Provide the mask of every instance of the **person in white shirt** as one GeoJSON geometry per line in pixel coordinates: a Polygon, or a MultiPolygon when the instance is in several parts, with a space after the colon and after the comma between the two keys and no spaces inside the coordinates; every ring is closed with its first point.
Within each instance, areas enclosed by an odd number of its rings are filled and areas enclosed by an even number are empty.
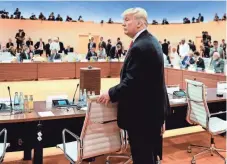
{"type": "Polygon", "coordinates": [[[172,48],[172,53],[171,51],[170,56],[171,64],[174,66],[172,67],[176,67],[180,66],[180,57],[177,52],[176,49],[177,48],[172,48]]]}
{"type": "Polygon", "coordinates": [[[106,52],[105,48],[101,45],[99,48],[98,54],[98,58],[105,59],[106,57],[106,52]]]}
{"type": "Polygon", "coordinates": [[[182,39],[181,44],[179,47],[179,54],[181,57],[181,59],[185,59],[183,58],[190,52],[190,48],[188,44],[186,42],[185,44],[185,39],[182,39]]]}
{"type": "Polygon", "coordinates": [[[53,40],[51,44],[50,45],[51,54],[53,51],[54,50],[60,51],[58,50],[60,50],[60,46],[58,40],[58,38],[57,37],[53,38],[53,40]]]}

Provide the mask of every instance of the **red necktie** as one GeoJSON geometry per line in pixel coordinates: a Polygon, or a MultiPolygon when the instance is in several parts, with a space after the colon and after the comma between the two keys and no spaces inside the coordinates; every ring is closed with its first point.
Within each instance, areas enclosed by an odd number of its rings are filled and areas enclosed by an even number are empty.
{"type": "Polygon", "coordinates": [[[133,41],[131,41],[129,48],[131,48],[133,44],[133,41]]]}

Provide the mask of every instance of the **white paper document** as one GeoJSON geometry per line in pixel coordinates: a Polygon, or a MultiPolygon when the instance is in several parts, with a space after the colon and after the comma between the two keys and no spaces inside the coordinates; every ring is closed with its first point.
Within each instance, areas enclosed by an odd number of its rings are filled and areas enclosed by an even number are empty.
{"type": "Polygon", "coordinates": [[[39,116],[43,117],[54,116],[53,112],[49,111],[45,111],[47,112],[38,112],[39,116]]]}

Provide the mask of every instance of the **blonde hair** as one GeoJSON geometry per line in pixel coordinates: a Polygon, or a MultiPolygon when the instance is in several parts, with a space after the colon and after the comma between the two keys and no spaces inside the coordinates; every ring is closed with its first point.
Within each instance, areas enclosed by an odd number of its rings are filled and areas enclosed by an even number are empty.
{"type": "Polygon", "coordinates": [[[143,21],[142,22],[146,25],[144,26],[148,26],[148,22],[147,18],[148,20],[148,15],[145,9],[138,7],[134,8],[130,8],[126,10],[122,13],[122,17],[126,17],[124,16],[132,14],[136,19],[143,21]]]}

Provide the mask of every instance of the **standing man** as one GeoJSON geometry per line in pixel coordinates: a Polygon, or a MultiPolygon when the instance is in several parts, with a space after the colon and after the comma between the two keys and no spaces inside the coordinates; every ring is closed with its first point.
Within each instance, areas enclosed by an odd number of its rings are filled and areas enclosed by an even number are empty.
{"type": "Polygon", "coordinates": [[[16,33],[15,40],[16,38],[17,47],[17,51],[19,51],[19,49],[22,49],[23,44],[25,37],[25,31],[24,33],[23,29],[19,29],[18,33],[16,33]]]}
{"type": "Polygon", "coordinates": [[[99,48],[103,47],[105,50],[106,52],[106,43],[107,42],[103,41],[103,37],[100,37],[100,41],[98,47],[99,48]]]}
{"type": "Polygon", "coordinates": [[[158,40],[151,34],[147,31],[148,21],[147,23],[148,18],[147,13],[143,8],[129,8],[122,15],[124,19],[123,28],[124,26],[124,33],[132,39],[132,43],[127,54],[121,71],[119,84],[109,89],[110,90],[99,97],[98,102],[103,103],[114,102],[118,102],[118,126],[123,129],[127,130],[130,144],[133,161],[134,164],[155,164],[157,155],[162,147],[162,143],[159,141],[164,131],[164,124],[166,117],[166,115],[170,108],[165,84],[164,75],[163,52],[158,40]]]}

